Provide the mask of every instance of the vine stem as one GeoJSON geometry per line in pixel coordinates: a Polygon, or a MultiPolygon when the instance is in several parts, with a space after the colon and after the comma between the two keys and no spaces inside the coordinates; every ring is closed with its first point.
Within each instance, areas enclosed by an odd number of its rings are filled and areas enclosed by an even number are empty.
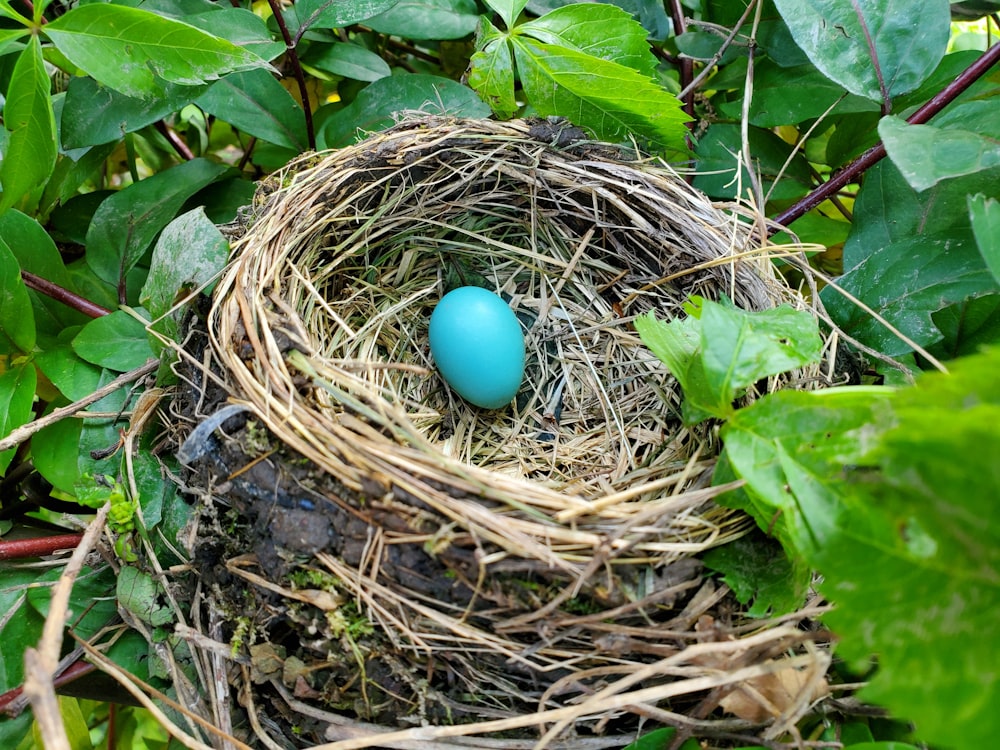
{"type": "Polygon", "coordinates": [[[282,15],[279,0],[267,0],[270,8],[281,33],[286,46],[286,53],[299,89],[305,117],[309,149],[316,150],[316,143],[313,119],[305,77],[296,50],[297,39],[293,39],[282,15]]]}
{"type": "Polygon", "coordinates": [[[22,271],[21,276],[25,286],[64,304],[92,318],[102,317],[111,313],[110,310],[54,283],[29,272],[22,271]]]}
{"type": "MultiPolygon", "coordinates": [[[[886,156],[886,150],[883,143],[879,143],[864,153],[798,202],[774,218],[775,225],[771,226],[770,233],[775,233],[802,216],[847,185],[855,181],[869,168],[886,156]]],[[[911,124],[924,124],[955,99],[1000,60],[1000,45],[995,45],[989,49],[968,68],[946,87],[922,106],[906,120],[911,124]]]]}
{"type": "MultiPolygon", "coordinates": [[[[692,119],[688,123],[689,128],[693,128],[695,120],[694,92],[691,86],[693,75],[693,59],[681,55],[680,62],[680,84],[683,95],[683,107],[685,112],[692,119]]],[[[669,7],[674,36],[678,36],[686,32],[686,21],[683,8],[680,0],[669,0],[669,7]]]]}

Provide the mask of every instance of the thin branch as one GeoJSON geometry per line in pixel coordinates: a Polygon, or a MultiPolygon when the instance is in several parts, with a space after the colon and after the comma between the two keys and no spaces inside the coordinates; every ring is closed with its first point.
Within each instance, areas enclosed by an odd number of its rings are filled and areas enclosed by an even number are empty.
{"type": "Polygon", "coordinates": [[[281,11],[279,0],[267,0],[286,46],[287,58],[292,67],[294,77],[297,83],[302,102],[305,117],[308,143],[310,149],[315,150],[316,142],[313,118],[305,77],[296,50],[296,40],[292,38],[281,11]]]}
{"type": "Polygon", "coordinates": [[[49,555],[62,551],[74,549],[83,538],[83,534],[60,534],[26,539],[0,540],[0,560],[19,559],[49,555]]]}
{"type": "Polygon", "coordinates": [[[43,428],[80,411],[115,391],[119,388],[142,377],[155,371],[159,365],[159,359],[152,358],[143,365],[120,376],[82,399],[66,406],[54,410],[50,413],[14,430],[6,437],[0,440],[0,451],[6,450],[19,444],[43,428]]]}
{"type": "MultiPolygon", "coordinates": [[[[694,93],[691,87],[693,76],[693,59],[681,56],[680,61],[680,83],[682,90],[683,109],[692,120],[687,123],[689,128],[693,128],[695,115],[694,100],[694,93]]],[[[681,0],[669,0],[669,10],[675,37],[686,32],[686,21],[681,0]]]]}
{"type": "MultiPolygon", "coordinates": [[[[802,216],[847,185],[853,183],[866,171],[886,155],[884,144],[880,143],[867,151],[852,163],[845,167],[797,203],[778,215],[774,220],[775,224],[786,226],[802,216]]],[[[951,83],[916,111],[907,121],[911,124],[924,124],[955,99],[1000,60],[1000,44],[987,50],[982,56],[951,83]]],[[[771,226],[771,234],[781,229],[777,226],[771,226]]]]}
{"type": "Polygon", "coordinates": [[[21,271],[21,277],[27,287],[58,301],[92,318],[102,317],[111,313],[110,310],[45,279],[26,271],[21,271]]]}
{"type": "Polygon", "coordinates": [[[178,154],[180,156],[187,161],[193,160],[195,157],[189,146],[181,139],[179,135],[162,120],[158,120],[154,126],[159,133],[164,136],[178,154]]]}

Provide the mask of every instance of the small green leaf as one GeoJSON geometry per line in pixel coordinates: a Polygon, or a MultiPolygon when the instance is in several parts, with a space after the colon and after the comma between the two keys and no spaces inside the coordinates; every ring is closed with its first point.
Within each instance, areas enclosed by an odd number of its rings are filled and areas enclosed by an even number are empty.
{"type": "MultiPolygon", "coordinates": [[[[627,746],[622,750],[668,750],[672,747],[673,739],[678,731],[673,727],[662,727],[649,732],[627,746]]],[[[676,750],[697,750],[701,747],[698,741],[693,738],[688,738],[676,750]]]]}
{"type": "Polygon", "coordinates": [[[881,0],[877,2],[844,2],[840,0],[775,0],[775,4],[796,42],[820,71],[852,93],[880,103],[915,89],[930,75],[946,52],[950,31],[949,0],[881,0]]]}
{"type": "MultiPolygon", "coordinates": [[[[36,370],[32,364],[28,362],[9,369],[0,376],[0,437],[6,437],[13,430],[29,422],[33,416],[32,408],[37,382],[36,370]]],[[[7,470],[16,450],[16,446],[0,453],[0,475],[7,470]]]]}
{"type": "Polygon", "coordinates": [[[227,172],[227,167],[202,159],[195,159],[155,174],[112,195],[103,202],[95,213],[86,238],[87,262],[97,276],[116,287],[124,275],[131,270],[150,246],[158,234],[174,217],[186,200],[207,185],[217,180],[227,172]]]}
{"type": "Polygon", "coordinates": [[[158,627],[174,621],[175,617],[169,607],[158,601],[163,592],[162,586],[155,581],[151,575],[132,566],[123,566],[119,572],[117,580],[117,598],[122,607],[144,622],[158,627]]]}
{"type": "Polygon", "coordinates": [[[188,24],[167,18],[145,10],[119,5],[96,3],[74,7],[45,26],[43,31],[66,58],[100,83],[127,95],[137,97],[153,97],[162,95],[164,82],[193,86],[217,79],[229,73],[270,66],[254,53],[188,24]]]}
{"type": "Polygon", "coordinates": [[[415,40],[439,40],[458,39],[473,33],[479,21],[479,7],[474,0],[401,0],[388,10],[376,16],[366,19],[365,25],[382,34],[393,35],[415,40]]]}
{"type": "Polygon", "coordinates": [[[391,69],[384,59],[377,54],[357,44],[339,42],[326,45],[314,45],[310,47],[309,54],[303,59],[303,64],[321,71],[353,80],[371,82],[391,75],[391,69]]]}
{"type": "Polygon", "coordinates": [[[648,77],[654,76],[657,63],[648,43],[646,30],[625,11],[612,5],[597,3],[576,3],[553,10],[539,18],[519,25],[515,31],[515,35],[526,35],[546,44],[570,49],[633,69],[648,77]]]}
{"type": "MultiPolygon", "coordinates": [[[[31,438],[31,453],[34,467],[45,480],[51,483],[54,487],[70,496],[75,495],[76,485],[81,479],[77,458],[79,452],[82,427],[82,420],[67,418],[56,422],[43,428],[31,438]]],[[[50,408],[67,405],[67,401],[60,399],[52,404],[50,408]]]]}
{"type": "MultiPolygon", "coordinates": [[[[117,607],[112,594],[115,584],[115,573],[109,566],[103,565],[97,568],[84,566],[75,579],[71,590],[69,604],[73,631],[81,637],[89,639],[106,627],[117,614],[117,607]]],[[[48,616],[51,609],[51,598],[54,585],[64,571],[57,567],[48,570],[40,576],[39,581],[49,585],[33,587],[27,594],[28,603],[41,615],[48,616]]]]}
{"type": "Polygon", "coordinates": [[[512,55],[508,36],[497,29],[484,18],[481,24],[477,41],[477,51],[471,56],[468,83],[492,109],[501,118],[510,118],[517,109],[515,94],[515,80],[512,55]]]}
{"type": "Polygon", "coordinates": [[[179,216],[164,229],[154,249],[149,274],[140,294],[140,302],[147,308],[154,323],[153,328],[169,335],[176,330],[176,324],[164,328],[162,318],[168,314],[180,297],[210,283],[226,264],[229,254],[229,245],[214,224],[207,219],[203,210],[199,208],[179,216]]]}
{"type": "Polygon", "coordinates": [[[923,191],[942,180],[1000,166],[1000,142],[982,136],[976,133],[955,128],[940,128],[930,125],[911,125],[897,117],[885,117],[880,121],[878,130],[890,158],[910,185],[917,191],[923,191]]]}
{"type": "Polygon", "coordinates": [[[260,69],[230,74],[213,85],[194,102],[207,112],[229,123],[234,127],[260,139],[298,151],[304,151],[307,147],[305,115],[302,108],[285,88],[268,71],[260,69]]]}
{"type": "Polygon", "coordinates": [[[50,93],[50,81],[45,68],[38,37],[34,35],[18,57],[12,72],[3,112],[4,126],[10,134],[0,167],[0,181],[4,191],[0,198],[0,212],[29,199],[32,192],[46,181],[52,172],[56,158],[55,122],[50,93]]]}
{"type": "Polygon", "coordinates": [[[417,74],[386,77],[373,82],[363,89],[352,103],[329,118],[317,135],[319,148],[337,148],[355,142],[370,132],[376,132],[393,124],[398,113],[407,110],[421,110],[437,113],[445,113],[461,117],[489,117],[490,109],[469,88],[449,79],[428,75],[417,74]]]}
{"type": "Polygon", "coordinates": [[[29,354],[35,346],[36,332],[34,317],[30,297],[22,279],[20,266],[7,244],[0,238],[0,354],[7,354],[18,350],[29,354]]]}
{"type": "Polygon", "coordinates": [[[811,572],[806,566],[793,564],[783,548],[775,540],[758,531],[727,544],[711,549],[701,557],[707,567],[722,574],[722,581],[731,588],[738,601],[744,605],[754,602],[744,613],[750,617],[777,616],[794,611],[802,606],[811,577],[811,572]]]}
{"type": "Polygon", "coordinates": [[[968,207],[974,236],[981,255],[995,280],[1000,284],[1000,202],[993,198],[988,198],[981,194],[968,197],[968,207]]]}
{"type": "Polygon", "coordinates": [[[580,126],[591,130],[599,139],[622,141],[633,134],[649,141],[658,149],[676,154],[684,153],[687,115],[682,111],[680,101],[648,77],[630,68],[569,48],[537,42],[521,35],[512,37],[514,55],[526,97],[539,114],[563,116],[580,126]]]}
{"type": "Polygon", "coordinates": [[[145,324],[123,310],[119,310],[88,322],[72,341],[73,350],[83,359],[96,365],[120,372],[125,372],[140,366],[153,356],[146,333],[145,324]]]}
{"type": "Polygon", "coordinates": [[[527,5],[530,0],[485,0],[486,4],[499,15],[504,22],[508,30],[513,28],[516,20],[527,5]]]}

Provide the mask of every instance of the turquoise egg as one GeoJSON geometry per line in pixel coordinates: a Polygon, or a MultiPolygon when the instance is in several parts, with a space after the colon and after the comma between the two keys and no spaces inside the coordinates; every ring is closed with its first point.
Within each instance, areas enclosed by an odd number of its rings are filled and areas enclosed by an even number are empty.
{"type": "Polygon", "coordinates": [[[434,362],[444,380],[465,400],[477,406],[492,409],[508,405],[518,391],[524,375],[525,357],[524,339],[519,322],[509,306],[497,295],[483,288],[467,286],[455,289],[445,295],[434,309],[429,322],[429,343],[434,362]]]}

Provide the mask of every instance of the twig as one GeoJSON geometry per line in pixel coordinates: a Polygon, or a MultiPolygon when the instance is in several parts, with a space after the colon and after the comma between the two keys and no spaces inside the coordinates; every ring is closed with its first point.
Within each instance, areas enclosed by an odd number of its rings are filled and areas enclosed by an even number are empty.
{"type": "MultiPolygon", "coordinates": [[[[689,128],[693,128],[695,115],[694,102],[694,93],[691,86],[693,75],[693,62],[692,58],[681,56],[680,61],[680,83],[682,90],[681,96],[684,110],[692,119],[687,123],[689,128]]],[[[686,32],[686,21],[683,8],[680,0],[669,0],[669,9],[674,35],[677,36],[686,32]]]]}
{"type": "Polygon", "coordinates": [[[187,161],[193,160],[195,157],[189,146],[180,138],[176,131],[169,127],[163,120],[159,120],[154,124],[155,129],[165,138],[182,158],[187,161]]]}
{"type": "Polygon", "coordinates": [[[27,648],[24,653],[25,677],[23,692],[32,705],[44,746],[49,750],[69,750],[70,746],[54,689],[53,678],[58,666],[70,595],[75,580],[83,566],[85,560],[103,530],[111,503],[104,503],[87,529],[80,544],[75,549],[52,592],[50,607],[37,648],[27,648]]]}
{"type": "Polygon", "coordinates": [[[19,559],[53,554],[59,551],[71,550],[78,546],[83,537],[83,534],[60,534],[26,539],[6,540],[0,541],[0,560],[19,559]]]}
{"type": "Polygon", "coordinates": [[[21,271],[21,277],[27,287],[58,301],[92,318],[102,317],[111,313],[111,311],[56,284],[27,271],[21,271]]]}
{"type": "MultiPolygon", "coordinates": [[[[788,209],[778,215],[774,220],[776,224],[786,226],[810,211],[845,186],[855,181],[869,168],[886,156],[885,144],[879,143],[788,209]]],[[[916,111],[907,121],[911,124],[924,124],[955,99],[1000,60],[1000,45],[996,45],[988,50],[950,84],[916,111]]],[[[781,230],[779,226],[771,226],[771,233],[781,230]]]]}
{"type": "Polygon", "coordinates": [[[87,396],[71,404],[54,410],[49,414],[34,420],[14,430],[6,437],[0,440],[0,451],[6,450],[19,444],[43,428],[64,418],[70,416],[112,393],[124,385],[134,381],[156,370],[159,364],[159,359],[151,358],[143,365],[121,375],[106,385],[96,390],[87,396]]]}
{"type": "Polygon", "coordinates": [[[286,46],[286,53],[299,89],[305,117],[308,143],[310,149],[315,151],[316,145],[315,133],[309,95],[303,71],[297,54],[295,41],[292,37],[286,24],[278,0],[267,0],[286,46]]]}

